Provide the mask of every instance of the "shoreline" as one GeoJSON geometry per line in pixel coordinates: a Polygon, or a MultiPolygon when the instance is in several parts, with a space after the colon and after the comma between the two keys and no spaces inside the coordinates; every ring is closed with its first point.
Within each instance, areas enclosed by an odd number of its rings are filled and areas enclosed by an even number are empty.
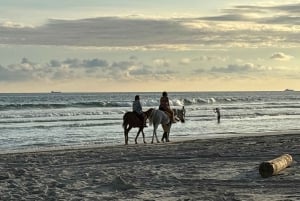
{"type": "MultiPolygon", "coordinates": [[[[76,150],[93,149],[103,148],[110,147],[121,146],[125,145],[122,137],[121,143],[113,142],[115,143],[94,143],[96,144],[91,143],[85,144],[69,145],[47,146],[43,146],[33,147],[18,149],[14,149],[3,151],[5,150],[0,150],[0,155],[12,154],[29,153],[47,152],[66,151],[76,150]]],[[[219,133],[215,135],[210,134],[208,135],[199,135],[197,138],[193,137],[181,137],[171,136],[171,143],[177,143],[193,141],[202,140],[209,140],[222,139],[233,138],[256,137],[266,136],[289,135],[295,135],[300,134],[300,129],[299,131],[289,131],[288,132],[280,131],[264,132],[263,134],[259,133],[254,133],[232,134],[224,133],[224,135],[219,133]]],[[[129,140],[129,145],[135,145],[134,140],[135,136],[134,133],[130,133],[129,140]]],[[[150,136],[146,136],[146,144],[150,144],[152,136],[148,135],[150,136]]],[[[144,144],[142,141],[142,136],[140,135],[138,139],[138,145],[144,144]]],[[[158,135],[159,140],[161,137],[161,135],[158,135]]]]}
{"type": "Polygon", "coordinates": [[[21,198],[25,200],[58,200],[62,199],[69,200],[300,200],[300,169],[297,162],[300,158],[300,134],[276,135],[250,136],[242,136],[208,139],[197,139],[167,143],[151,144],[136,144],[110,146],[92,147],[34,152],[1,154],[0,161],[1,166],[0,200],[17,200],[21,198]],[[293,158],[292,166],[284,170],[278,175],[263,179],[259,174],[258,167],[261,162],[273,159],[285,153],[290,154],[293,158]]]}

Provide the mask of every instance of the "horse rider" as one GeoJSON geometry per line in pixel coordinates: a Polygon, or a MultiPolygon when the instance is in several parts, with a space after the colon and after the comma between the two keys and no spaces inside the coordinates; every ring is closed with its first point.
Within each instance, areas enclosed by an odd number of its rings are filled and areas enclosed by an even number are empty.
{"type": "Polygon", "coordinates": [[[170,107],[170,105],[168,95],[166,91],[165,90],[162,94],[162,97],[160,99],[160,103],[159,110],[161,110],[167,113],[167,114],[170,118],[172,122],[172,123],[176,123],[176,120],[175,119],[173,110],[170,107]]]}
{"type": "Polygon", "coordinates": [[[132,107],[133,112],[136,113],[137,117],[143,122],[143,126],[146,127],[147,127],[146,122],[146,117],[142,110],[142,106],[140,102],[140,98],[138,94],[137,96],[136,94],[135,99],[133,102],[132,107]]]}

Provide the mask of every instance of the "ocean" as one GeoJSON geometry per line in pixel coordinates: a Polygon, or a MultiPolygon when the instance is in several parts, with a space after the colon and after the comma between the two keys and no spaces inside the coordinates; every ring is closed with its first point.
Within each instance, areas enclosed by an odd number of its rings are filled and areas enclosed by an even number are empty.
{"type": "MultiPolygon", "coordinates": [[[[30,150],[41,150],[88,146],[115,145],[124,144],[124,132],[122,126],[122,118],[125,112],[131,111],[132,102],[136,94],[140,95],[143,110],[150,108],[158,108],[161,92],[135,93],[128,93],[10,93],[0,94],[0,153],[15,152],[22,152],[30,150]]],[[[186,108],[186,123],[175,123],[171,128],[170,141],[192,139],[255,135],[262,135],[270,133],[300,133],[300,92],[294,91],[284,91],[280,92],[169,92],[169,97],[173,108],[186,108]],[[213,110],[217,107],[221,110],[221,123],[217,124],[217,117],[213,110]]],[[[146,140],[150,144],[153,129],[151,126],[144,129],[146,140]]],[[[129,134],[129,144],[133,144],[138,128],[133,128],[129,134]]],[[[158,138],[162,137],[162,127],[158,128],[158,138]]],[[[142,135],[137,141],[142,144],[142,135]]]]}

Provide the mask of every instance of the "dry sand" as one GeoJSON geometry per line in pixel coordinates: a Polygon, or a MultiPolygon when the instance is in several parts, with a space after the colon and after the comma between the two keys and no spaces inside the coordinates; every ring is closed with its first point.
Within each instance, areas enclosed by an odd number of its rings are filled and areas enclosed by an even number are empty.
{"type": "Polygon", "coordinates": [[[109,200],[180,200],[184,201],[195,200],[300,200],[300,170],[298,162],[300,158],[300,134],[287,135],[240,137],[198,140],[158,144],[118,145],[120,146],[86,148],[67,150],[5,154],[0,155],[0,200],[109,200]],[[258,167],[260,163],[277,157],[286,152],[293,157],[294,161],[291,167],[285,169],[278,175],[263,179],[259,174],[258,167]]]}

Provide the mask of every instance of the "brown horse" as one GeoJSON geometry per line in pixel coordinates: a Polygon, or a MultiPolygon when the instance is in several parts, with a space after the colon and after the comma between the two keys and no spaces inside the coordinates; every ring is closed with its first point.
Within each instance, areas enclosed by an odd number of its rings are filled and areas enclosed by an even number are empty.
{"type": "MultiPolygon", "coordinates": [[[[131,112],[126,112],[123,117],[123,123],[122,125],[124,129],[125,143],[127,146],[128,142],[128,135],[129,131],[133,128],[139,128],[135,140],[136,145],[137,143],[137,139],[140,133],[141,132],[142,132],[143,138],[143,142],[146,143],[145,138],[145,136],[143,130],[144,126],[144,122],[141,121],[136,114],[137,113],[131,112]]],[[[145,112],[143,112],[144,114],[146,119],[149,118],[150,115],[153,109],[152,107],[145,112]]]]}

